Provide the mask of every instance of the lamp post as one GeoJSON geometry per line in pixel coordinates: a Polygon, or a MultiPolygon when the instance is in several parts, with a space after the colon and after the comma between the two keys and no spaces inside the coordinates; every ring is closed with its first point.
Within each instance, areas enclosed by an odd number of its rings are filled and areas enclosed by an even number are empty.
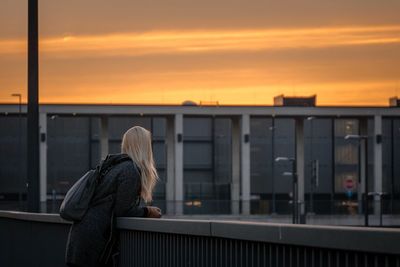
{"type": "Polygon", "coordinates": [[[39,37],[38,26],[38,0],[28,0],[28,94],[27,127],[27,179],[28,177],[27,189],[28,211],[33,212],[39,212],[39,151],[39,74],[39,46],[38,41],[39,37]]]}
{"type": "Polygon", "coordinates": [[[346,140],[355,140],[359,141],[359,144],[363,143],[364,147],[365,155],[365,172],[364,199],[364,225],[367,226],[369,225],[368,216],[368,136],[366,135],[347,135],[343,138],[346,140]]]}
{"type": "Polygon", "coordinates": [[[296,224],[298,220],[297,209],[298,199],[297,186],[297,182],[296,163],[296,159],[294,158],[282,157],[278,157],[274,160],[277,162],[284,161],[288,161],[292,163],[292,172],[284,172],[283,174],[288,176],[292,175],[292,196],[293,194],[292,201],[292,224],[296,224]]]}
{"type": "Polygon", "coordinates": [[[22,191],[21,193],[22,185],[22,176],[23,178],[22,171],[22,159],[21,159],[23,154],[22,151],[22,95],[19,93],[15,93],[10,96],[14,97],[18,97],[19,109],[18,117],[19,119],[19,129],[19,133],[18,146],[20,154],[19,163],[20,161],[19,171],[18,176],[19,174],[19,179],[17,180],[18,186],[18,195],[19,209],[22,210],[22,191]]]}

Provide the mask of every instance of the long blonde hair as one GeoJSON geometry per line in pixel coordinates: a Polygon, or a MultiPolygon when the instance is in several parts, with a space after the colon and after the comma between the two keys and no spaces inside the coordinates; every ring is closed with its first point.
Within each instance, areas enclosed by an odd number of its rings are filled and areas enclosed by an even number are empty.
{"type": "Polygon", "coordinates": [[[152,192],[156,183],[158,179],[158,175],[155,166],[152,150],[151,133],[147,130],[139,126],[134,126],[125,132],[123,136],[121,147],[121,153],[127,154],[141,170],[141,196],[146,203],[152,201],[152,192]]]}

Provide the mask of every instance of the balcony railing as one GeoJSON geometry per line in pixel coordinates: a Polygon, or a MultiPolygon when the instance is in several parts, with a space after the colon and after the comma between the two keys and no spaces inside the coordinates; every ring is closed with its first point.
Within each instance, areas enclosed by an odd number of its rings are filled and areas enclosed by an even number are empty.
{"type": "MultiPolygon", "coordinates": [[[[309,266],[400,266],[400,229],[370,228],[279,224],[232,221],[125,218],[118,218],[121,252],[119,266],[169,266],[173,267],[184,266],[309,266]]],[[[64,254],[67,235],[70,224],[60,219],[59,215],[0,211],[0,266],[64,266],[64,254]]]]}

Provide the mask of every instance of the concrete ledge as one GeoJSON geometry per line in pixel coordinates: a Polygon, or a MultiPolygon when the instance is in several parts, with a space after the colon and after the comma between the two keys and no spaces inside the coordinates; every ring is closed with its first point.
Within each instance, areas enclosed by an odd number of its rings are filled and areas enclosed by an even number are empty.
{"type": "Polygon", "coordinates": [[[37,213],[20,212],[16,211],[1,211],[0,209],[0,218],[6,218],[19,220],[30,221],[48,223],[56,223],[67,224],[71,224],[71,222],[64,220],[57,214],[37,213]]]}
{"type": "Polygon", "coordinates": [[[211,226],[210,221],[202,220],[188,220],[166,219],[135,218],[128,218],[124,217],[122,218],[117,218],[117,225],[118,229],[127,230],[133,230],[154,232],[165,233],[182,234],[186,235],[209,236],[211,235],[211,226]]]}
{"type": "Polygon", "coordinates": [[[248,240],[255,241],[273,243],[286,244],[322,248],[331,248],[343,250],[358,251],[380,253],[400,254],[400,247],[398,243],[400,239],[400,229],[357,227],[331,226],[301,225],[248,222],[224,222],[212,221],[211,226],[212,236],[234,239],[248,240]]]}
{"type": "MultiPolygon", "coordinates": [[[[256,222],[233,221],[167,219],[131,218],[117,218],[117,227],[122,230],[142,231],[196,236],[217,237],[231,239],[301,246],[336,249],[346,251],[358,251],[375,253],[394,254],[400,255],[400,248],[399,244],[400,236],[400,229],[338,226],[299,225],[256,222]]],[[[3,218],[34,222],[67,224],[71,223],[60,218],[59,214],[43,214],[8,211],[0,211],[0,220],[3,218]]]]}

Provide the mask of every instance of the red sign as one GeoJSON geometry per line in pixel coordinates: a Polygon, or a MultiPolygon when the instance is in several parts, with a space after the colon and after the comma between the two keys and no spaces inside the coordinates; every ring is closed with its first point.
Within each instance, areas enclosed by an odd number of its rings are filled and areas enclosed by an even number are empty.
{"type": "Polygon", "coordinates": [[[353,179],[349,178],[348,177],[345,181],[344,185],[347,190],[352,190],[354,187],[354,183],[353,179]]]}

